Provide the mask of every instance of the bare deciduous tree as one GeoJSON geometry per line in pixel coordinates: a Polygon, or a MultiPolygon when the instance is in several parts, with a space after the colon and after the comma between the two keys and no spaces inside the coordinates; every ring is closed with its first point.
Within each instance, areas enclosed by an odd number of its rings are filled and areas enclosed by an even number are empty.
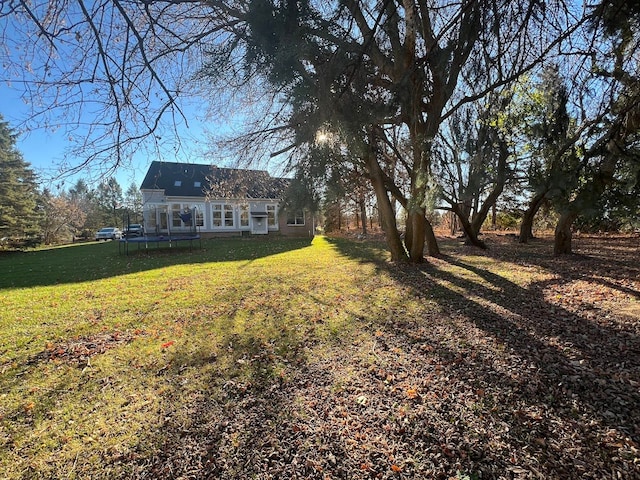
{"type": "Polygon", "coordinates": [[[214,44],[225,34],[226,23],[211,6],[192,1],[146,1],[104,0],[95,2],[62,0],[29,2],[20,0],[3,2],[0,8],[0,36],[3,40],[0,52],[3,68],[1,80],[23,90],[22,98],[31,108],[31,114],[22,127],[63,130],[74,146],[68,154],[69,161],[60,167],[62,172],[73,173],[91,167],[110,173],[127,162],[130,156],[140,148],[147,148],[160,154],[167,148],[173,151],[181,149],[179,129],[188,125],[191,119],[181,103],[197,92],[198,84],[192,80],[202,64],[207,45],[214,44]]]}
{"type": "MultiPolygon", "coordinates": [[[[459,2],[431,2],[424,0],[348,0],[332,3],[310,0],[213,0],[206,2],[190,0],[131,1],[124,0],[29,2],[22,0],[3,2],[0,11],[5,42],[1,53],[6,81],[20,82],[34,109],[32,119],[42,125],[57,123],[79,141],[75,152],[81,163],[66,166],[73,171],[94,164],[108,171],[124,164],[130,154],[145,144],[160,156],[164,148],[181,149],[180,129],[192,119],[181,101],[199,94],[208,101],[201,109],[246,107],[241,122],[249,126],[234,141],[252,161],[267,149],[275,156],[285,156],[295,166],[322,126],[329,126],[349,151],[373,186],[393,259],[422,262],[425,242],[430,255],[439,252],[425,209],[433,184],[433,146],[443,122],[467,104],[487,98],[489,94],[534,71],[551,58],[591,59],[594,46],[585,27],[593,12],[565,2],[466,0],[459,2]],[[406,233],[402,242],[390,196],[401,202],[407,211],[406,233]],[[395,143],[389,132],[401,132],[407,151],[385,150],[395,143]],[[390,175],[390,165],[402,167],[402,176],[390,175]],[[408,179],[406,193],[396,179],[408,179]]],[[[619,69],[607,70],[613,77],[619,69]]]]}

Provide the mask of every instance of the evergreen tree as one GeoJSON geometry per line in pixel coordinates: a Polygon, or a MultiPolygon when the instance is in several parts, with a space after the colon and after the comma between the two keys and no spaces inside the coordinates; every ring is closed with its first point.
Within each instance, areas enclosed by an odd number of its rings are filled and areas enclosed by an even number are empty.
{"type": "Polygon", "coordinates": [[[570,140],[575,133],[576,123],[569,115],[568,106],[570,98],[568,88],[556,64],[546,68],[542,73],[540,81],[530,94],[530,98],[525,108],[529,113],[522,124],[528,148],[532,153],[526,173],[530,195],[520,228],[519,242],[526,243],[533,237],[533,225],[536,214],[544,204],[550,201],[558,208],[567,203],[571,197],[571,193],[579,182],[579,174],[580,164],[574,144],[576,140],[570,140]]]}
{"type": "Polygon", "coordinates": [[[120,226],[122,222],[123,193],[120,185],[114,177],[110,177],[101,183],[98,187],[96,193],[97,195],[96,200],[102,210],[102,219],[104,223],[110,226],[120,226]]]}
{"type": "Polygon", "coordinates": [[[28,162],[24,161],[22,155],[16,148],[16,134],[0,114],[0,237],[17,238],[32,238],[40,233],[38,204],[39,194],[37,188],[36,177],[28,162]]]}
{"type": "Polygon", "coordinates": [[[125,193],[125,203],[127,210],[129,214],[129,219],[131,223],[141,223],[142,219],[143,211],[143,203],[142,194],[138,186],[133,182],[132,182],[128,188],[125,193]]]}

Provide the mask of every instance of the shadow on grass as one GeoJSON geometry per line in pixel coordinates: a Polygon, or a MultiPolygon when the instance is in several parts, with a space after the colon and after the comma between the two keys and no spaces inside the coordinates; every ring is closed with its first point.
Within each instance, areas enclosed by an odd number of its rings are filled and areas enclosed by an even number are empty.
{"type": "Polygon", "coordinates": [[[290,413],[295,406],[294,390],[300,374],[307,369],[306,340],[303,332],[293,327],[282,325],[270,336],[256,325],[241,332],[227,330],[214,355],[206,344],[199,353],[178,348],[171,357],[166,375],[177,380],[184,379],[187,371],[205,372],[199,380],[202,386],[196,390],[182,389],[183,380],[166,394],[167,413],[158,434],[145,437],[139,447],[142,454],[141,460],[130,464],[132,478],[258,478],[261,473],[268,471],[279,471],[284,478],[292,478],[296,475],[311,479],[316,472],[312,465],[300,458],[294,448],[280,449],[280,432],[292,432],[296,428],[290,413]]]}
{"type": "Polygon", "coordinates": [[[636,442],[640,442],[640,411],[633,406],[640,405],[640,393],[635,386],[640,382],[640,339],[635,331],[603,325],[543,300],[543,289],[549,282],[535,283],[527,290],[495,274],[450,257],[445,259],[447,263],[474,273],[488,282],[494,289],[464,279],[441,268],[427,275],[450,283],[503,309],[506,313],[502,314],[465,295],[449,292],[473,323],[489,335],[501,341],[540,373],[546,387],[537,400],[571,411],[573,401],[578,400],[580,407],[585,408],[588,415],[611,427],[624,432],[636,442]]]}
{"type": "MultiPolygon", "coordinates": [[[[19,444],[38,429],[43,417],[49,418],[62,410],[60,405],[76,401],[76,408],[88,409],[89,415],[75,409],[66,413],[74,423],[91,415],[92,405],[114,397],[125,411],[130,400],[141,407],[140,415],[151,415],[139,436],[139,443],[102,446],[93,444],[77,445],[78,454],[69,456],[63,440],[55,448],[56,462],[31,464],[24,478],[66,478],[73,469],[79,478],[250,478],[264,468],[271,468],[274,462],[286,462],[295,474],[312,473],[314,469],[300,460],[297,465],[294,450],[288,458],[270,456],[279,431],[294,429],[287,415],[294,401],[292,379],[306,368],[305,333],[294,326],[280,325],[273,319],[264,325],[258,323],[238,332],[232,319],[221,326],[220,337],[213,343],[197,334],[201,327],[197,324],[184,326],[194,330],[191,335],[159,351],[161,340],[157,340],[158,350],[137,364],[128,364],[122,352],[115,354],[123,376],[129,373],[139,379],[140,386],[138,391],[122,390],[117,373],[104,374],[100,366],[92,366],[88,356],[80,366],[61,357],[53,363],[43,356],[34,357],[26,364],[11,367],[0,381],[0,392],[20,391],[20,386],[42,375],[41,368],[68,371],[47,385],[29,392],[29,402],[2,411],[0,428],[11,425],[11,441],[19,444]],[[235,462],[239,452],[252,452],[252,465],[235,462]],[[148,411],[151,400],[158,403],[148,411]],[[102,466],[96,470],[96,456],[102,466]]],[[[4,436],[0,445],[0,452],[14,448],[4,436]]],[[[135,339],[129,348],[137,348],[135,342],[154,342],[149,336],[135,339]]],[[[56,440],[77,434],[62,431],[53,435],[56,440]]]]}
{"type": "Polygon", "coordinates": [[[64,247],[25,252],[18,252],[0,257],[0,289],[19,288],[83,282],[172,266],[216,262],[250,261],[310,246],[312,239],[305,238],[245,239],[236,238],[230,239],[203,239],[201,248],[190,248],[185,244],[172,249],[164,248],[151,248],[148,250],[132,251],[126,256],[119,251],[117,242],[106,242],[71,245],[64,247]]]}
{"type": "Polygon", "coordinates": [[[325,237],[326,241],[342,254],[352,259],[362,263],[371,263],[383,265],[385,263],[385,259],[389,257],[385,242],[369,241],[365,241],[359,242],[349,239],[337,237],[325,237]]]}
{"type": "MultiPolygon", "coordinates": [[[[456,251],[419,267],[400,267],[387,263],[382,245],[329,239],[338,252],[363,263],[372,263],[381,271],[399,283],[422,308],[406,309],[392,301],[367,305],[370,315],[358,324],[374,342],[361,345],[348,338],[336,348],[341,354],[324,361],[313,350],[320,326],[294,315],[291,324],[282,325],[277,308],[287,309],[286,300],[273,303],[268,315],[258,306],[236,324],[237,312],[182,321],[186,335],[163,353],[163,363],[145,362],[141,388],[159,378],[163,388],[156,391],[161,400],[157,428],[149,428],[136,451],[103,459],[105,467],[124,468],[118,478],[346,478],[357,480],[372,478],[617,478],[640,478],[640,466],[632,450],[640,432],[638,379],[638,337],[635,331],[599,323],[547,302],[542,294],[546,280],[526,288],[498,274],[479,268],[456,251]],[[409,398],[403,376],[421,382],[409,398]],[[196,334],[219,325],[220,337],[196,334]],[[406,459],[400,472],[391,466],[406,459]]],[[[77,461],[77,472],[87,472],[91,465],[81,457],[77,461]]],[[[63,402],[63,381],[50,395],[63,402]]],[[[315,303],[330,305],[312,293],[306,293],[315,303]]],[[[61,469],[49,478],[68,476],[61,469]]],[[[363,291],[379,284],[362,284],[363,291]]],[[[109,478],[107,469],[101,475],[94,478],[109,478]]],[[[117,381],[107,388],[117,390],[117,381]]]]}
{"type": "MultiPolygon", "coordinates": [[[[640,340],[637,324],[618,324],[602,314],[601,318],[591,318],[546,300],[544,294],[548,287],[578,278],[587,278],[604,286],[611,286],[611,282],[591,273],[588,265],[606,266],[607,259],[590,259],[586,265],[571,267],[572,262],[584,263],[584,258],[576,257],[560,261],[536,254],[527,256],[527,264],[539,266],[556,275],[554,279],[536,282],[525,288],[502,276],[477,266],[453,253],[419,266],[400,266],[376,262],[378,268],[384,269],[395,280],[413,290],[416,296],[436,302],[444,314],[460,327],[460,342],[472,342],[449,365],[452,385],[459,382],[472,388],[479,385],[491,387],[496,392],[490,417],[506,426],[501,433],[535,460],[524,469],[560,478],[581,478],[592,475],[591,468],[615,468],[634,478],[640,474],[638,447],[640,443],[640,340]],[[472,333],[477,330],[482,332],[483,340],[477,345],[472,333]],[[566,451],[553,447],[564,444],[566,451]]],[[[466,462],[468,470],[491,476],[510,469],[515,461],[486,445],[485,451],[473,453],[466,462]]],[[[389,328],[390,334],[415,342],[435,343],[435,349],[441,357],[454,357],[454,353],[429,332],[422,339],[414,333],[421,329],[421,320],[405,318],[397,321],[389,328]]],[[[337,249],[359,261],[371,261],[372,247],[333,241],[337,249]]],[[[613,262],[612,277],[621,280],[637,271],[637,260],[624,271],[613,271],[621,266],[613,262]]],[[[637,291],[630,287],[620,289],[637,298],[637,291]]],[[[500,434],[496,430],[490,439],[495,443],[500,434]]]]}

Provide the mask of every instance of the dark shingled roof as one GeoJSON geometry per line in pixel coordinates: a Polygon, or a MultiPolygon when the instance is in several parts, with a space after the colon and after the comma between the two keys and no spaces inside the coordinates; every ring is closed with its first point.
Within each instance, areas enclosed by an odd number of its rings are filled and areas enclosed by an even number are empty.
{"type": "Polygon", "coordinates": [[[267,171],[220,168],[210,165],[180,163],[153,161],[141,185],[141,189],[159,189],[164,190],[166,196],[186,197],[235,198],[281,199],[290,183],[289,179],[271,177],[267,171]]]}

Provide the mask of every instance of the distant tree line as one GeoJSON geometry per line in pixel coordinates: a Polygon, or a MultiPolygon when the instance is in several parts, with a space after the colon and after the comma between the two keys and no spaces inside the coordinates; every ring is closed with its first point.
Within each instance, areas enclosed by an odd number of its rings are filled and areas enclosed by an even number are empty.
{"type": "Polygon", "coordinates": [[[97,230],[105,226],[113,226],[122,227],[127,218],[131,218],[131,224],[142,220],[142,198],[137,185],[131,184],[125,193],[115,178],[110,177],[98,183],[96,187],[90,186],[84,179],[78,179],[70,189],[53,192],[47,188],[41,188],[37,175],[16,147],[17,135],[0,116],[0,248],[34,246],[41,243],[54,244],[72,241],[81,238],[92,238],[97,230]]]}

